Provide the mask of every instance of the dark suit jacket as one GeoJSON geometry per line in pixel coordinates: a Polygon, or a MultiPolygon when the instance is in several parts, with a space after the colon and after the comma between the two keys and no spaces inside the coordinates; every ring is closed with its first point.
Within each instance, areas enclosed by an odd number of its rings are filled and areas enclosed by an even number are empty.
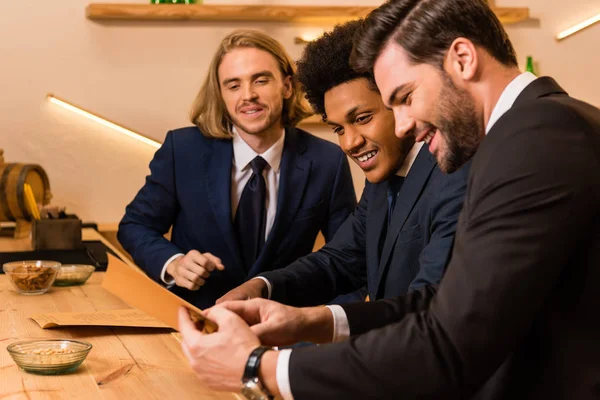
{"type": "Polygon", "coordinates": [[[173,288],[174,292],[201,308],[213,305],[216,299],[258,273],[287,265],[298,258],[311,252],[318,232],[322,231],[328,241],[356,206],[356,199],[347,159],[340,147],[295,128],[287,128],[282,156],[277,211],[274,223],[259,257],[249,272],[244,268],[232,220],[230,195],[233,149],[231,140],[218,140],[205,137],[195,126],[169,132],[150,165],[151,172],[142,188],[128,206],[119,227],[118,238],[125,249],[130,253],[137,264],[153,279],[160,282],[160,274],[166,261],[176,253],[186,253],[193,249],[214,254],[222,260],[225,270],[213,272],[204,286],[194,292],[178,287],[173,288]],[[171,242],[162,237],[173,226],[171,242]]]}
{"type": "Polygon", "coordinates": [[[353,336],[349,342],[292,351],[290,363],[291,388],[296,400],[325,398],[480,399],[597,399],[600,395],[600,211],[600,110],[570,97],[549,77],[537,79],[523,91],[509,111],[500,118],[483,141],[473,160],[466,200],[459,221],[452,258],[437,292],[428,286],[396,299],[344,306],[353,336]]]}
{"type": "Polygon", "coordinates": [[[299,306],[317,305],[331,301],[335,296],[351,292],[366,285],[370,299],[387,298],[400,295],[427,283],[438,284],[448,260],[456,227],[457,219],[461,209],[466,191],[468,167],[450,175],[443,175],[427,147],[423,146],[413,164],[400,190],[390,226],[388,228],[387,181],[377,184],[367,182],[357,209],[344,223],[331,242],[317,252],[307,255],[285,268],[261,274],[272,283],[272,299],[288,304],[299,306]]]}

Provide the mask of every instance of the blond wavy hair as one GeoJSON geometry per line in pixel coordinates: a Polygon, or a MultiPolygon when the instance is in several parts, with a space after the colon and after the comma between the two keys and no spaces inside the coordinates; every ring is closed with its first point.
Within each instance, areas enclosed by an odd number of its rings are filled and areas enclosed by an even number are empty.
{"type": "Polygon", "coordinates": [[[267,52],[273,56],[277,62],[284,78],[290,75],[292,82],[293,92],[289,99],[284,99],[282,114],[282,122],[284,126],[294,126],[303,119],[313,114],[296,77],[296,65],[280,43],[265,33],[257,30],[236,30],[223,39],[210,64],[208,73],[197,96],[194,101],[190,115],[191,122],[196,125],[205,136],[214,138],[227,139],[232,137],[231,129],[232,124],[223,101],[218,76],[218,69],[225,55],[235,49],[240,47],[260,49],[267,52]]]}

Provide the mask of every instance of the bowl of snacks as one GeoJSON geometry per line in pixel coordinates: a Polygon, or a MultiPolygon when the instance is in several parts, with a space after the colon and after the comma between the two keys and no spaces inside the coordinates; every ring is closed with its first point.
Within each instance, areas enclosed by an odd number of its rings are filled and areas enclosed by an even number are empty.
{"type": "Polygon", "coordinates": [[[95,267],[91,265],[75,264],[71,264],[67,265],[60,265],[56,278],[54,282],[54,286],[67,286],[80,285],[86,282],[90,277],[95,270],[95,267]]]}
{"type": "Polygon", "coordinates": [[[22,370],[32,373],[46,375],[57,375],[71,372],[76,370],[85,359],[93,346],[89,343],[81,341],[55,339],[57,340],[34,340],[17,342],[10,344],[6,349],[15,362],[22,370]]]}
{"type": "Polygon", "coordinates": [[[3,265],[3,270],[8,277],[11,283],[18,293],[28,295],[36,295],[45,293],[52,285],[56,277],[59,268],[61,264],[60,262],[43,260],[29,260],[25,261],[10,262],[3,265]]]}

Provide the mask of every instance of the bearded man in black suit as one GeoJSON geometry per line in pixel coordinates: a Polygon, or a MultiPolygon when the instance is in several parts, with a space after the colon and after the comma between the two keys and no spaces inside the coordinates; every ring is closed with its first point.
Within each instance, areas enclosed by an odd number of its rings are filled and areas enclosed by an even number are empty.
{"type": "Polygon", "coordinates": [[[552,78],[520,73],[509,37],[485,0],[391,0],[370,14],[355,38],[352,62],[356,70],[372,70],[386,106],[394,110],[397,136],[413,135],[417,141],[425,141],[443,171],[452,172],[472,158],[466,198],[458,223],[452,258],[439,287],[427,286],[404,296],[370,303],[296,309],[262,299],[225,303],[205,313],[220,325],[218,336],[205,336],[195,330],[183,312],[181,319],[184,348],[198,376],[213,388],[235,390],[245,365],[253,365],[264,354],[255,375],[260,390],[282,395],[284,399],[365,398],[440,399],[592,399],[600,395],[600,321],[597,317],[600,296],[600,109],[570,97],[552,78]],[[254,350],[262,344],[277,345],[301,340],[337,343],[291,350],[254,350]]]}

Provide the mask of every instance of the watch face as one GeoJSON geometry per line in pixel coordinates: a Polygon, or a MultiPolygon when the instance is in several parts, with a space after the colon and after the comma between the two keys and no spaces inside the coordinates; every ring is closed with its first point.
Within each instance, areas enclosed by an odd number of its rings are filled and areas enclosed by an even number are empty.
{"type": "Polygon", "coordinates": [[[263,392],[259,383],[258,384],[258,379],[253,379],[245,382],[244,383],[241,390],[241,394],[248,400],[268,400],[268,396],[263,392]]]}

